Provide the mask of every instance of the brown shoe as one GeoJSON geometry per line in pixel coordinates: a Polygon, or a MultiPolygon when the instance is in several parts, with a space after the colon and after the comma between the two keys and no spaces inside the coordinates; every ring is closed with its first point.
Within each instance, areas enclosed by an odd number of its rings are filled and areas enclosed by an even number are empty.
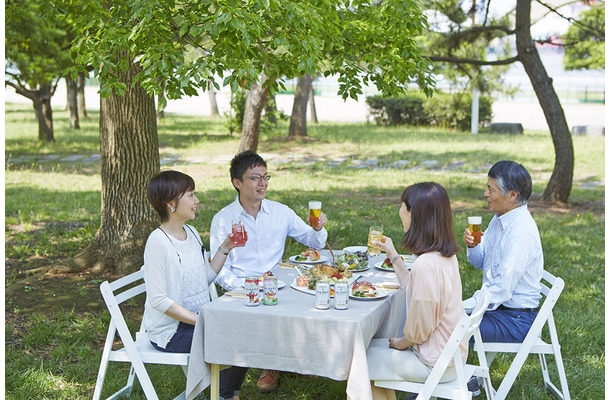
{"type": "Polygon", "coordinates": [[[263,370],[257,383],[258,388],[260,392],[267,393],[272,392],[276,390],[278,386],[279,371],[267,370],[263,370]]]}

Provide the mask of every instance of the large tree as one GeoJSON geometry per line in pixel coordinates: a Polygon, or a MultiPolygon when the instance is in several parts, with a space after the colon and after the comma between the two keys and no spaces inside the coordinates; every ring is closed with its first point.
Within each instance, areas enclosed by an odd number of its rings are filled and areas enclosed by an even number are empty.
{"type": "Polygon", "coordinates": [[[14,88],[17,93],[24,96],[32,101],[39,125],[38,140],[54,142],[53,121],[51,103],[51,99],[55,92],[58,80],[63,74],[64,69],[70,65],[70,60],[66,51],[67,47],[66,31],[45,11],[49,3],[39,0],[13,0],[5,4],[5,84],[14,88]]]}
{"type": "MultiPolygon", "coordinates": [[[[428,57],[431,61],[448,63],[460,66],[468,65],[475,66],[502,66],[516,62],[521,62],[530,80],[546,119],[550,130],[555,150],[555,163],[552,175],[543,194],[544,200],[567,202],[571,191],[574,165],[574,154],[572,140],[563,109],[544,66],[541,61],[533,39],[530,32],[531,22],[531,6],[532,0],[517,0],[517,4],[514,14],[514,28],[508,26],[506,18],[500,21],[488,20],[487,14],[492,0],[486,0],[479,3],[479,8],[485,12],[485,18],[482,24],[465,28],[459,27],[444,34],[445,40],[442,46],[437,42],[436,50],[442,52],[444,48],[445,55],[437,54],[428,57]],[[517,55],[501,57],[495,60],[488,60],[483,57],[465,57],[460,54],[461,46],[467,46],[482,36],[495,37],[499,34],[506,36],[514,36],[517,55]]],[[[443,0],[438,3],[442,5],[452,4],[448,9],[458,13],[464,0],[443,0]]],[[[557,11],[551,8],[550,11],[557,11]]],[[[471,4],[471,0],[466,1],[471,4]]]]}
{"type": "MultiPolygon", "coordinates": [[[[423,19],[414,1],[394,0],[379,1],[295,0],[246,0],[158,1],[103,0],[94,2],[58,0],[57,9],[71,17],[77,34],[72,49],[77,65],[94,67],[94,72],[101,80],[100,93],[104,99],[136,93],[141,105],[144,101],[144,90],[149,97],[162,92],[161,82],[165,83],[165,96],[161,100],[196,94],[198,88],[205,89],[209,81],[219,88],[213,77],[218,76],[232,89],[245,88],[251,93],[245,120],[240,149],[256,149],[258,145],[258,126],[267,95],[282,86],[282,78],[318,72],[340,75],[339,93],[344,97],[357,97],[363,84],[374,83],[386,96],[403,92],[407,83],[414,80],[429,94],[433,83],[427,62],[423,58],[412,36],[421,33],[423,19]],[[192,47],[199,49],[199,55],[191,60],[185,56],[192,47]],[[139,68],[127,81],[124,73],[132,68],[139,68]]],[[[144,243],[141,239],[150,232],[150,214],[144,211],[146,201],[138,196],[126,196],[127,192],[142,192],[151,173],[159,168],[158,159],[149,155],[159,151],[155,140],[143,140],[138,151],[146,155],[138,164],[125,159],[136,155],[131,147],[138,139],[117,140],[113,152],[101,151],[102,165],[120,165],[113,176],[108,169],[102,168],[102,182],[119,182],[115,185],[102,185],[102,199],[122,198],[121,204],[106,199],[102,204],[103,221],[91,249],[110,249],[114,243],[128,243],[121,255],[116,252],[105,258],[83,257],[82,267],[118,268],[122,258],[141,259],[144,243]],[[107,209],[114,206],[131,215],[126,224],[104,223],[104,216],[117,211],[107,209]],[[131,180],[136,174],[141,179],[131,180]]],[[[148,119],[148,107],[139,107],[108,115],[113,123],[120,127],[122,117],[137,121],[140,133],[156,130],[154,117],[148,119]]],[[[110,134],[101,126],[102,143],[110,134]]],[[[130,128],[131,135],[140,135],[130,128]]]]}

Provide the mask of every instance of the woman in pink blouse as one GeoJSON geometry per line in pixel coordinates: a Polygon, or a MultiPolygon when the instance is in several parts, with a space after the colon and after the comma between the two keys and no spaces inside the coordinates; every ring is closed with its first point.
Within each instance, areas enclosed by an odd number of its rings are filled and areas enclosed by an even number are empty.
{"type": "MultiPolygon", "coordinates": [[[[403,380],[425,382],[457,323],[464,313],[462,302],[462,288],[457,259],[455,255],[459,248],[454,235],[450,202],[445,189],[439,184],[432,182],[424,182],[408,186],[402,194],[399,213],[405,233],[401,246],[418,256],[409,271],[396,250],[391,239],[385,236],[377,244],[381,246],[392,263],[402,290],[406,291],[408,314],[402,337],[383,339],[373,339],[367,351],[368,367],[371,380],[403,380]]],[[[375,387],[371,382],[374,400],[395,398],[394,390],[375,387]]],[[[455,368],[450,365],[440,382],[456,379],[455,368]]],[[[467,342],[460,347],[464,363],[467,356],[467,342]]]]}

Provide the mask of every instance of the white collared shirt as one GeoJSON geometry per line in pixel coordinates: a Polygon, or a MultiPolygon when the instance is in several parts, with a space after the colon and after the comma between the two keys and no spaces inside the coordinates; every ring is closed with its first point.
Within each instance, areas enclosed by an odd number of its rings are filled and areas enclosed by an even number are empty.
{"type": "Polygon", "coordinates": [[[319,231],[313,229],[289,207],[281,203],[264,199],[256,219],[247,213],[240,204],[238,195],[236,200],[217,213],[212,220],[210,231],[210,241],[211,255],[215,253],[231,231],[232,225],[232,220],[241,220],[248,235],[248,239],[244,247],[237,247],[231,250],[227,259],[216,280],[225,289],[232,290],[244,284],[245,277],[257,277],[276,267],[283,257],[286,239],[288,235],[306,246],[320,249],[324,247],[327,239],[327,232],[324,228],[319,231]]]}
{"type": "MultiPolygon", "coordinates": [[[[488,309],[494,310],[500,305],[510,308],[535,308],[539,306],[541,284],[540,283],[544,266],[543,253],[538,228],[526,205],[522,205],[500,216],[496,214],[485,231],[480,244],[472,248],[467,249],[468,260],[475,268],[483,270],[482,288],[488,291],[491,295],[491,302],[488,309]]],[[[481,293],[480,289],[470,298],[464,301],[464,307],[468,312],[475,306],[481,293]]]]}

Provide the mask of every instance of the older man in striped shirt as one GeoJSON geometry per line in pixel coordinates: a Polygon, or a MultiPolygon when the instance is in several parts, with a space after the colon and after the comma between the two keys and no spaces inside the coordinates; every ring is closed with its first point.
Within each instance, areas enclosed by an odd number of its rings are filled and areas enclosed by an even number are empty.
{"type": "Polygon", "coordinates": [[[482,288],[470,298],[464,301],[464,307],[469,313],[477,302],[482,290],[487,290],[491,295],[491,303],[481,322],[480,329],[483,342],[522,342],[534,321],[541,296],[540,291],[540,282],[543,271],[543,253],[538,228],[527,207],[527,202],[532,192],[532,182],[529,172],[521,165],[512,161],[500,161],[493,165],[488,174],[487,189],[484,194],[490,210],[495,213],[479,244],[474,244],[474,238],[469,229],[464,230],[463,241],[468,247],[467,254],[468,260],[475,268],[483,270],[482,288]]]}

